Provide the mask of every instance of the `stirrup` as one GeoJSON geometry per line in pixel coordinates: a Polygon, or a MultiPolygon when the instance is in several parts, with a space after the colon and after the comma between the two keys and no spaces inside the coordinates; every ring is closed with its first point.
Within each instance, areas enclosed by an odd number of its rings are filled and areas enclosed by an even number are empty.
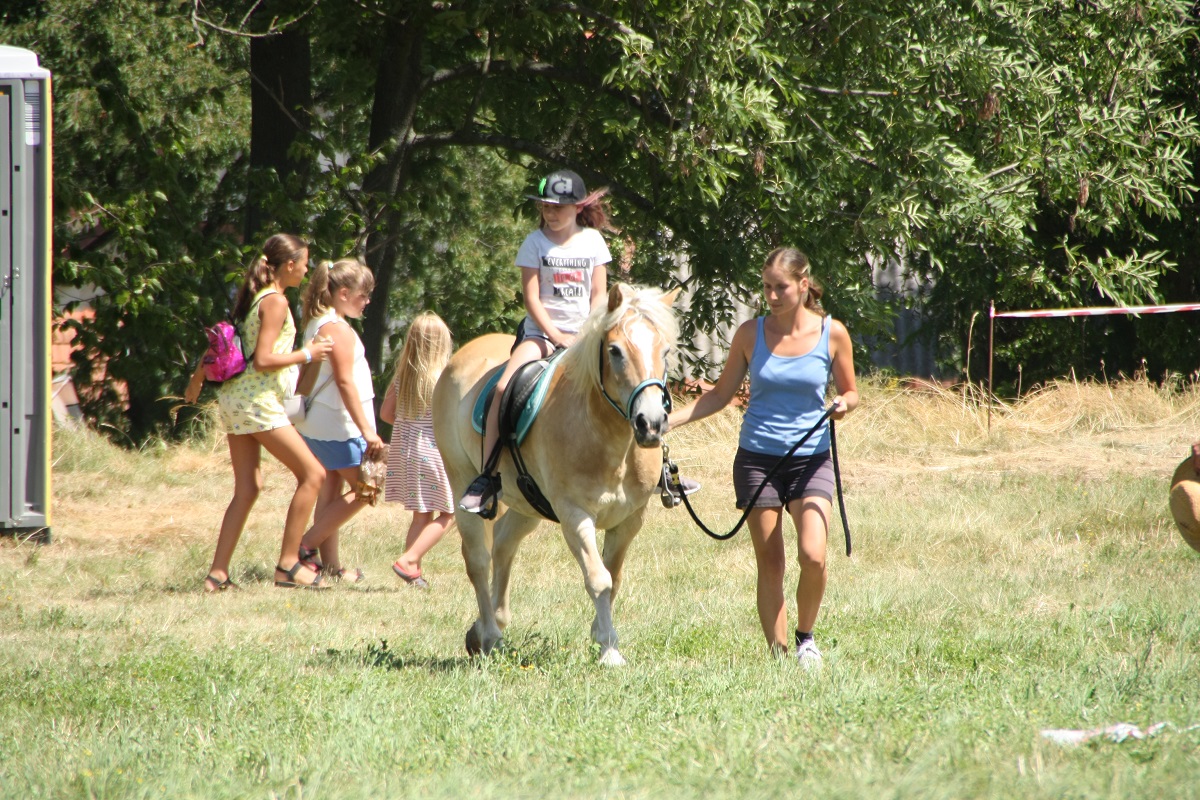
{"type": "Polygon", "coordinates": [[[683,493],[678,481],[678,471],[677,466],[673,471],[674,463],[664,459],[659,485],[660,491],[660,499],[664,508],[673,509],[682,503],[683,493]]]}
{"type": "Polygon", "coordinates": [[[469,513],[476,513],[482,518],[487,520],[494,519],[497,513],[498,501],[502,491],[501,478],[498,474],[490,474],[484,471],[472,481],[459,504],[460,509],[469,513]]]}

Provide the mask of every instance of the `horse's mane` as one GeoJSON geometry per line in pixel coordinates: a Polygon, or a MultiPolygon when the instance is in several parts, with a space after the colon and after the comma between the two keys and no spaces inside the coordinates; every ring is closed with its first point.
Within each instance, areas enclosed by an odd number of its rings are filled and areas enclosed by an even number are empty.
{"type": "Polygon", "coordinates": [[[572,344],[562,356],[562,367],[568,384],[580,394],[599,389],[599,375],[598,364],[605,333],[616,325],[628,312],[633,311],[636,316],[630,319],[644,318],[661,334],[671,350],[667,365],[668,371],[673,367],[675,348],[679,334],[679,327],[672,308],[661,300],[665,293],[657,288],[645,287],[629,287],[633,292],[626,294],[620,305],[610,313],[607,302],[597,307],[588,317],[572,344]]]}

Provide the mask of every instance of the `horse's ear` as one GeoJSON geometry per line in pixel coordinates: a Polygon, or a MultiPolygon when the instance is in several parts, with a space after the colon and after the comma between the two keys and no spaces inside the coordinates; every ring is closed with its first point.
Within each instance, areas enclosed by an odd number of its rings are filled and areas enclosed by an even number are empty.
{"type": "Polygon", "coordinates": [[[632,294],[632,289],[627,284],[621,283],[616,283],[609,292],[608,305],[608,311],[613,312],[623,303],[628,296],[632,294]]]}
{"type": "Polygon", "coordinates": [[[669,308],[672,307],[682,289],[680,285],[670,291],[662,295],[660,301],[669,308]]]}

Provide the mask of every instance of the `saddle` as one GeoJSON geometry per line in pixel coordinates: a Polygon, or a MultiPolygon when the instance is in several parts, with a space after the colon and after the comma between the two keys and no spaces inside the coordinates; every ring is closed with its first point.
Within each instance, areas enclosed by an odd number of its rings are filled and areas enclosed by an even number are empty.
{"type": "MultiPolygon", "coordinates": [[[[499,434],[496,451],[486,455],[485,470],[494,469],[500,447],[508,446],[518,473],[517,484],[529,504],[543,517],[554,522],[559,521],[549,502],[528,472],[519,450],[543,403],[552,377],[557,368],[557,360],[565,350],[559,348],[546,359],[529,362],[518,369],[501,397],[498,416],[499,434]]],[[[472,411],[472,424],[476,432],[483,436],[488,412],[495,395],[495,389],[503,370],[498,367],[485,383],[472,411]]]]}
{"type": "MultiPolygon", "coordinates": [[[[557,360],[565,350],[559,348],[546,359],[533,361],[524,365],[515,373],[501,399],[499,422],[502,443],[508,444],[506,433],[515,437],[517,445],[523,442],[543,403],[551,378],[558,366],[557,360]]],[[[494,390],[504,368],[499,366],[489,377],[474,405],[472,413],[472,424],[476,433],[482,435],[489,408],[495,394],[494,390]]]]}

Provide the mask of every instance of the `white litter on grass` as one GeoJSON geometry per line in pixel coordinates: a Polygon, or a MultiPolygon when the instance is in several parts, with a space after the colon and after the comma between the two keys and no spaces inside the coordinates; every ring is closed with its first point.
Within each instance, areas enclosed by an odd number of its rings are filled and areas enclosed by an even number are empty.
{"type": "Polygon", "coordinates": [[[1167,727],[1175,727],[1167,722],[1160,722],[1150,726],[1143,731],[1138,726],[1128,723],[1118,723],[1106,727],[1090,729],[1046,729],[1041,731],[1041,736],[1059,744],[1070,745],[1076,745],[1098,737],[1104,737],[1116,743],[1122,743],[1130,739],[1145,739],[1155,736],[1167,727]]]}

